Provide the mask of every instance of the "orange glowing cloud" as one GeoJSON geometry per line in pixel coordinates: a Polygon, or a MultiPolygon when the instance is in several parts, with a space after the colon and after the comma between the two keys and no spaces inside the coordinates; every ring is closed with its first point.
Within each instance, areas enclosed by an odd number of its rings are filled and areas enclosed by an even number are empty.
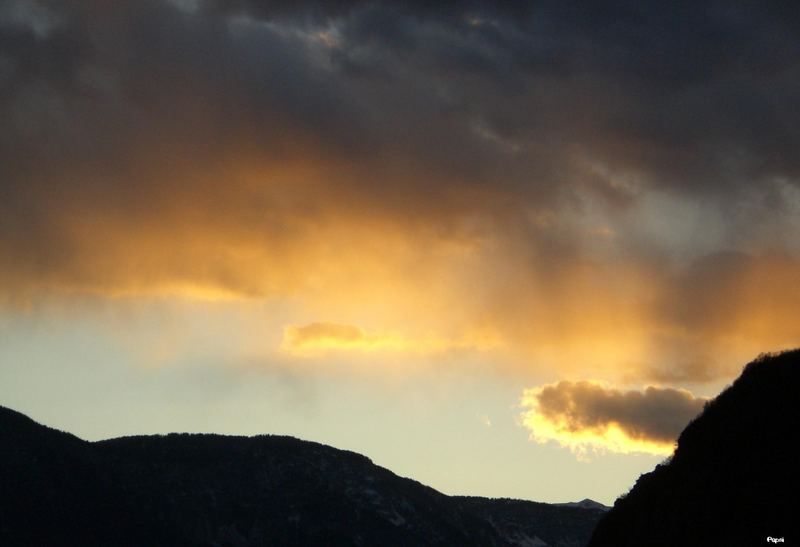
{"type": "Polygon", "coordinates": [[[702,410],[706,400],[681,389],[648,387],[643,391],[622,391],[594,381],[562,382],[525,390],[520,405],[526,409],[522,415],[522,425],[530,430],[531,439],[539,443],[554,442],[571,450],[581,459],[591,453],[606,452],[669,455],[674,447],[674,443],[683,427],[702,410]]]}
{"type": "Polygon", "coordinates": [[[457,348],[488,349],[497,346],[501,341],[489,335],[473,335],[456,338],[449,338],[430,334],[419,338],[415,338],[389,332],[366,332],[358,326],[328,322],[316,322],[304,325],[290,325],[285,327],[281,349],[286,352],[301,356],[317,355],[331,351],[345,351],[368,352],[384,351],[422,353],[435,353],[457,348]]]}

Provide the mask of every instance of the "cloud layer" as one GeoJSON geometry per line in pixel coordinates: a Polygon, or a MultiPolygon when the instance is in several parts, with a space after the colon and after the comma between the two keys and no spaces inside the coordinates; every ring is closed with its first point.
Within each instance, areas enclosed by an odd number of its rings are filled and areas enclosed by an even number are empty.
{"type": "Polygon", "coordinates": [[[404,339],[462,339],[471,332],[491,332],[512,347],[525,367],[552,366],[670,382],[708,381],[729,375],[725,361],[800,343],[800,327],[791,319],[800,302],[800,200],[796,96],[800,90],[800,20],[788,4],[613,2],[602,9],[554,2],[443,2],[283,2],[146,0],[123,4],[14,0],[0,7],[0,300],[12,304],[69,293],[109,296],[176,295],[197,299],[294,297],[307,303],[307,322],[340,316],[370,332],[396,331],[404,339]]]}
{"type": "Polygon", "coordinates": [[[525,390],[521,405],[526,409],[522,417],[523,425],[529,429],[532,439],[540,443],[555,442],[569,448],[581,457],[589,451],[608,451],[624,453],[638,452],[669,455],[680,432],[702,409],[707,399],[696,397],[686,390],[667,388],[648,387],[642,391],[621,391],[596,382],[584,381],[576,382],[562,381],[558,383],[525,390]]]}

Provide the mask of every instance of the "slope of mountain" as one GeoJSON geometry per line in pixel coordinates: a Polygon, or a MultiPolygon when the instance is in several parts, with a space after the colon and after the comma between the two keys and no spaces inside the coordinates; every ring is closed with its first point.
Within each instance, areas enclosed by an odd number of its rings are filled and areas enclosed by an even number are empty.
{"type": "Polygon", "coordinates": [[[687,426],[680,436],[673,457],[650,473],[642,475],[630,492],[619,499],[597,526],[590,543],[590,547],[661,546],[711,546],[800,545],[800,518],[797,502],[800,473],[793,444],[800,430],[800,349],[780,354],[763,356],[746,366],[741,376],[727,389],[707,405],[702,414],[687,426]]]}
{"type": "MultiPolygon", "coordinates": [[[[585,513],[578,511],[567,512],[563,510],[567,504],[550,504],[510,499],[491,499],[475,497],[463,497],[461,502],[470,512],[475,513],[492,523],[508,543],[522,547],[541,547],[545,545],[557,545],[575,547],[585,546],[600,516],[609,508],[592,500],[593,506],[588,508],[582,507],[580,509],[591,512],[595,518],[587,519],[585,513]]],[[[576,508],[571,505],[566,508],[576,508]]]]}
{"type": "Polygon", "coordinates": [[[595,508],[561,507],[531,502],[447,496],[412,480],[397,476],[360,455],[311,442],[277,436],[242,437],[178,434],[121,438],[91,443],[38,424],[19,413],[0,407],[0,546],[164,546],[339,545],[577,546],[584,545],[603,510],[595,508]]]}

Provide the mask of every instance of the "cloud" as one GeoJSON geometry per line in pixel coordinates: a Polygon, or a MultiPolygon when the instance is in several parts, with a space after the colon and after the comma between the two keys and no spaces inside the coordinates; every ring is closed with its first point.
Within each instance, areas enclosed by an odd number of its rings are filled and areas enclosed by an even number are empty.
{"type": "MultiPolygon", "coordinates": [[[[685,9],[650,3],[601,11],[546,2],[535,9],[472,1],[431,8],[428,3],[350,2],[323,3],[201,2],[196,10],[181,9],[173,3],[150,0],[111,7],[92,2],[16,2],[0,15],[2,97],[2,238],[0,252],[7,287],[147,290],[154,287],[193,284],[258,295],[289,291],[299,272],[272,276],[261,263],[292,263],[287,248],[308,247],[313,228],[349,223],[355,232],[379,220],[407,233],[417,227],[446,239],[476,217],[490,224],[550,210],[563,219],[580,195],[616,210],[629,207],[650,188],[660,188],[735,206],[763,197],[770,205],[751,214],[763,219],[788,199],[775,190],[780,183],[795,187],[798,174],[791,65],[797,57],[796,19],[769,5],[712,10],[685,9]],[[750,36],[771,36],[767,41],[745,39],[750,36]]],[[[618,233],[618,226],[603,226],[603,233],[618,233]]]]}
{"type": "Polygon", "coordinates": [[[374,341],[374,337],[368,337],[363,330],[355,326],[326,322],[316,322],[302,326],[290,325],[284,329],[284,346],[289,349],[298,350],[306,349],[368,346],[370,342],[374,341]]]}
{"type": "Polygon", "coordinates": [[[530,430],[531,439],[540,443],[555,442],[571,450],[580,456],[585,456],[588,451],[605,451],[629,453],[671,454],[680,431],[703,409],[706,399],[693,396],[691,392],[682,389],[648,387],[643,391],[623,391],[592,381],[562,382],[525,390],[520,404],[526,409],[522,416],[522,424],[530,430]]]}
{"type": "Polygon", "coordinates": [[[284,328],[283,340],[281,346],[283,350],[301,356],[314,356],[330,351],[345,351],[368,352],[383,351],[421,353],[438,353],[455,349],[466,349],[484,350],[497,347],[501,342],[487,333],[470,333],[454,339],[431,334],[414,338],[393,332],[366,332],[358,326],[328,322],[315,322],[304,325],[290,325],[284,328]]]}
{"type": "Polygon", "coordinates": [[[0,11],[0,288],[0,303],[89,294],[108,298],[174,295],[195,299],[298,299],[311,317],[381,318],[396,337],[379,343],[371,331],[350,346],[431,344],[428,337],[462,343],[463,332],[494,332],[517,349],[516,361],[530,367],[585,368],[610,377],[621,370],[641,379],[710,382],[731,373],[721,364],[800,342],[792,313],[800,301],[797,285],[800,225],[797,93],[798,15],[778,4],[683,6],[653,2],[615,2],[601,10],[585,5],[471,2],[282,2],[220,1],[58,2],[8,1],[0,11]]]}

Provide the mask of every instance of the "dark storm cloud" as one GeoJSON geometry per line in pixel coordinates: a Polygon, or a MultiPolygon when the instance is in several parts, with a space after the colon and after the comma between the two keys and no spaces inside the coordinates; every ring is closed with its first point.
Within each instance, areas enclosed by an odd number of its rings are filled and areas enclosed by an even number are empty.
{"type": "Polygon", "coordinates": [[[794,156],[800,124],[793,100],[799,90],[797,15],[788,7],[772,3],[746,4],[613,2],[600,7],[570,3],[388,2],[261,2],[240,0],[199,2],[194,10],[151,0],[111,8],[100,3],[32,3],[50,12],[54,27],[43,37],[20,17],[7,17],[2,29],[4,78],[3,109],[12,122],[4,131],[4,151],[29,160],[38,180],[44,160],[62,159],[57,176],[80,160],[111,170],[117,180],[122,164],[137,161],[135,151],[150,142],[162,159],[215,161],[246,145],[256,157],[273,160],[298,140],[315,151],[358,160],[376,154],[399,159],[448,183],[491,185],[541,198],[572,191],[556,185],[589,186],[605,199],[625,203],[631,197],[610,179],[630,173],[643,183],[716,194],[783,177],[794,183],[799,169],[794,156]],[[328,32],[328,48],[312,38],[319,32],[328,32]],[[586,164],[599,164],[603,170],[587,169],[586,164]],[[247,18],[269,25],[246,24],[247,18]]]}
{"type": "Polygon", "coordinates": [[[195,5],[203,11],[216,15],[243,15],[259,19],[273,20],[283,18],[292,19],[305,18],[317,22],[346,15],[366,9],[392,12],[396,11],[413,16],[447,18],[452,17],[457,18],[467,14],[501,14],[511,16],[526,16],[533,10],[534,3],[518,0],[503,0],[495,2],[482,2],[478,0],[444,0],[436,2],[428,0],[412,0],[404,2],[393,2],[389,0],[345,0],[296,2],[286,1],[236,0],[201,0],[195,5]]]}
{"type": "Polygon", "coordinates": [[[293,6],[268,2],[208,2],[222,11],[272,19],[300,13],[315,13],[317,25],[333,24],[342,37],[336,52],[341,69],[391,80],[403,74],[422,77],[451,91],[449,97],[425,97],[424,101],[460,107],[460,114],[473,117],[494,134],[524,147],[528,154],[550,151],[545,143],[557,141],[557,167],[573,163],[563,149],[570,147],[616,172],[635,172],[649,182],[702,191],[735,188],[771,177],[797,178],[798,170],[792,152],[797,139],[798,119],[792,101],[798,90],[798,15],[789,4],[613,2],[589,6],[567,2],[445,3],[338,2],[293,6]]]}

